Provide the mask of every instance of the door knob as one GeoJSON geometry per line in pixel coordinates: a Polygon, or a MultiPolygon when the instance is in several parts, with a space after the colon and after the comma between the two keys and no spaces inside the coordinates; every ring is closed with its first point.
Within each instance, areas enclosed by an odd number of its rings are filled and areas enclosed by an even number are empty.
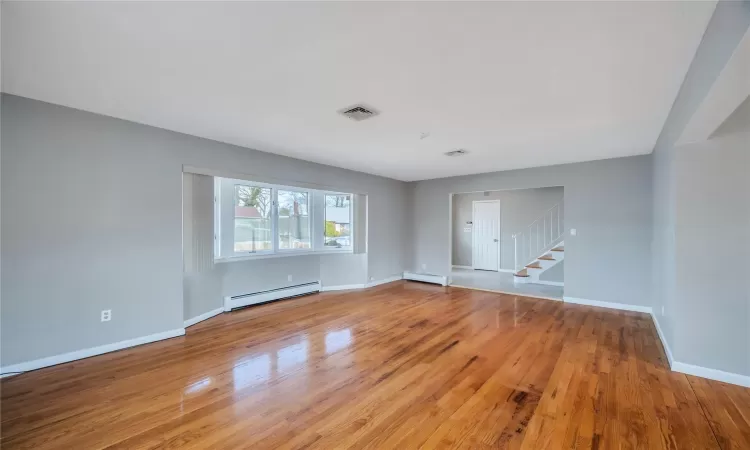
{"type": "Polygon", "coordinates": [[[498,239],[493,239],[494,242],[498,242],[498,239]]]}

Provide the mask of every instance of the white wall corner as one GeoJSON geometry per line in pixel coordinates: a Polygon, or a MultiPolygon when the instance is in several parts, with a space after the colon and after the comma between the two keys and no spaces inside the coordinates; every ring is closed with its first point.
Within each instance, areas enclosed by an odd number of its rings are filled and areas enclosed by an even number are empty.
{"type": "Polygon", "coordinates": [[[750,376],[743,375],[704,367],[676,361],[673,359],[673,355],[659,322],[657,316],[652,313],[653,321],[658,335],[666,354],[669,365],[672,371],[718,381],[746,387],[750,387],[750,376]]]}
{"type": "Polygon", "coordinates": [[[396,275],[380,280],[372,281],[366,284],[366,287],[374,287],[380,285],[397,281],[403,279],[403,275],[396,275]]]}
{"type": "Polygon", "coordinates": [[[10,374],[18,372],[25,372],[69,362],[116,351],[145,344],[185,335],[185,328],[179,328],[162,332],[109,344],[57,355],[20,363],[0,368],[0,373],[6,373],[10,374]]]}
{"type": "Polygon", "coordinates": [[[661,342],[667,357],[670,368],[672,368],[674,363],[672,353],[661,327],[656,315],[652,311],[651,315],[659,338],[661,342]]]}
{"type": "Polygon", "coordinates": [[[200,322],[206,320],[224,312],[225,312],[225,307],[221,307],[216,309],[212,310],[200,315],[184,321],[184,327],[187,328],[200,322]]]}

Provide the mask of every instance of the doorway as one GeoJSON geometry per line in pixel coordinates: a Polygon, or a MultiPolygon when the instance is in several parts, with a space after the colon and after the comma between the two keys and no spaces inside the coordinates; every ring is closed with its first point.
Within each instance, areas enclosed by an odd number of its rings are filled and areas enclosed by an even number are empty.
{"type": "Polygon", "coordinates": [[[494,271],[497,272],[500,267],[500,245],[501,209],[500,200],[476,200],[472,202],[472,223],[473,227],[472,240],[472,267],[476,270],[494,271]]]}
{"type": "Polygon", "coordinates": [[[449,284],[455,286],[561,300],[564,292],[564,188],[560,186],[552,187],[457,193],[451,194],[450,201],[451,272],[449,284]]]}

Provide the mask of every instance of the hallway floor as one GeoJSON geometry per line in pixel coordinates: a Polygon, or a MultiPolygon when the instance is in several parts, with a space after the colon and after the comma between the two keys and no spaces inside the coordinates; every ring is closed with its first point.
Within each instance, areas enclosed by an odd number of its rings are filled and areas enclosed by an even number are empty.
{"type": "Polygon", "coordinates": [[[514,284],[512,273],[453,268],[451,274],[451,286],[472,288],[506,293],[540,297],[562,300],[564,288],[562,287],[528,283],[526,284],[514,284]]]}

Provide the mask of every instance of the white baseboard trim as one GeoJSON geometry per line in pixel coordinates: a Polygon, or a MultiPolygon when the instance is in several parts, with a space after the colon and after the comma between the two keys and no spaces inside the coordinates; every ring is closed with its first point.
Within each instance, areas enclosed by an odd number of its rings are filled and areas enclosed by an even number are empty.
{"type": "Polygon", "coordinates": [[[668,361],[670,368],[673,368],[674,362],[671,350],[665,337],[656,315],[652,313],[651,315],[659,338],[665,351],[668,361]]]}
{"type": "Polygon", "coordinates": [[[339,286],[325,286],[321,287],[321,292],[329,291],[350,290],[364,289],[400,280],[403,278],[401,275],[395,275],[385,279],[373,281],[363,284],[337,285],[339,286]]]}
{"type": "Polygon", "coordinates": [[[605,302],[565,296],[563,298],[564,302],[577,304],[590,306],[594,306],[615,309],[639,312],[651,314],[653,308],[645,306],[605,302]]]}
{"type": "Polygon", "coordinates": [[[233,296],[224,297],[224,311],[228,312],[235,309],[258,304],[314,293],[321,291],[321,283],[318,281],[315,282],[305,283],[298,285],[285,287],[264,291],[233,296]]]}
{"type": "Polygon", "coordinates": [[[444,286],[448,286],[448,277],[444,276],[429,274],[422,274],[410,272],[403,272],[403,279],[423,282],[437,284],[444,286]]]}
{"type": "Polygon", "coordinates": [[[673,371],[709,379],[746,387],[750,387],[750,376],[747,376],[704,367],[675,361],[671,367],[673,371]]]}
{"type": "Polygon", "coordinates": [[[347,290],[363,289],[367,286],[364,284],[353,284],[349,285],[329,286],[322,286],[320,290],[322,292],[332,291],[347,290]]]}
{"type": "Polygon", "coordinates": [[[200,322],[206,320],[224,312],[224,307],[218,308],[200,315],[184,321],[184,327],[187,328],[200,322]]]}
{"type": "Polygon", "coordinates": [[[403,275],[396,275],[380,280],[372,281],[366,284],[366,287],[374,287],[380,285],[397,281],[403,279],[403,275]]]}
{"type": "Polygon", "coordinates": [[[750,376],[743,375],[681,362],[674,360],[672,353],[656,315],[652,314],[652,318],[659,338],[665,351],[670,367],[672,371],[704,378],[741,386],[746,387],[750,387],[750,376]]]}
{"type": "Polygon", "coordinates": [[[510,295],[518,297],[523,297],[532,298],[555,301],[559,302],[563,300],[560,298],[549,297],[535,294],[514,292],[501,290],[481,288],[461,285],[451,284],[450,287],[457,288],[475,290],[479,291],[496,293],[510,295]]]}
{"type": "Polygon", "coordinates": [[[186,330],[182,328],[171,330],[131,339],[81,350],[20,363],[0,368],[0,373],[7,373],[24,372],[78,360],[144,344],[150,343],[184,335],[186,330]]]}
{"type": "MultiPolygon", "coordinates": [[[[455,265],[451,265],[453,269],[457,269],[474,270],[474,266],[455,265]]],[[[515,273],[516,271],[512,269],[497,269],[496,272],[507,273],[515,273]]],[[[490,271],[486,271],[489,272],[493,272],[491,269],[490,271]]]]}
{"type": "Polygon", "coordinates": [[[549,281],[541,280],[536,280],[538,281],[533,281],[530,283],[535,284],[547,285],[551,286],[564,287],[564,282],[549,281]]]}

